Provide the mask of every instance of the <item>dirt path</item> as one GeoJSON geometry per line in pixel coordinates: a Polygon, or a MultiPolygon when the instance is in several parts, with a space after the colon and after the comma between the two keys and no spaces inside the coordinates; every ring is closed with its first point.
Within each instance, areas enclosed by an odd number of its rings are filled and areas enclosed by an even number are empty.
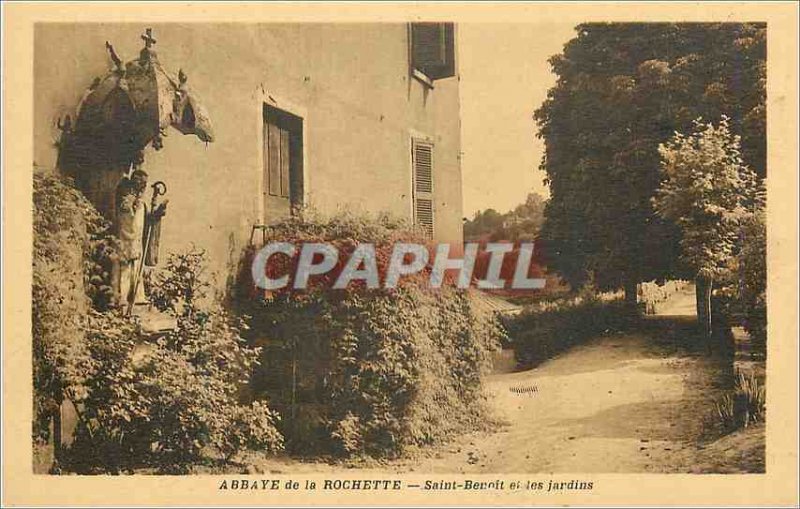
{"type": "Polygon", "coordinates": [[[473,437],[454,446],[442,457],[425,461],[416,468],[421,472],[632,472],[673,470],[677,465],[675,456],[702,433],[702,425],[693,411],[689,420],[685,414],[696,402],[687,385],[695,365],[691,360],[650,355],[643,337],[628,335],[597,339],[531,371],[493,376],[487,383],[493,408],[509,424],[498,433],[473,437]],[[519,388],[536,391],[519,393],[513,390],[519,388]]]}
{"type": "Polygon", "coordinates": [[[689,284],[677,292],[663,302],[656,305],[656,314],[659,316],[671,316],[696,317],[696,306],[695,285],[689,284]]]}
{"type": "MultiPolygon", "coordinates": [[[[729,443],[759,441],[758,431],[748,431],[748,437],[727,440],[722,453],[704,446],[704,416],[708,414],[712,402],[730,382],[731,362],[714,358],[698,347],[692,332],[693,316],[678,316],[694,312],[694,287],[687,287],[661,306],[662,314],[646,320],[640,333],[599,337],[533,369],[522,372],[508,372],[513,363],[506,359],[496,364],[498,372],[487,379],[487,397],[494,412],[505,424],[498,432],[470,434],[418,458],[384,464],[377,471],[432,473],[689,472],[741,471],[753,467],[738,466],[737,449],[729,443]]],[[[278,470],[297,471],[337,468],[318,464],[285,465],[278,470]]]]}
{"type": "Polygon", "coordinates": [[[728,362],[711,358],[696,349],[689,348],[694,308],[694,287],[687,287],[661,306],[660,316],[650,318],[642,333],[599,337],[531,370],[493,375],[486,381],[489,400],[495,412],[507,425],[495,434],[477,434],[463,438],[430,458],[406,465],[410,470],[435,473],[584,472],[676,472],[721,471],[726,460],[705,453],[703,444],[704,420],[712,401],[726,385],[728,362]]]}

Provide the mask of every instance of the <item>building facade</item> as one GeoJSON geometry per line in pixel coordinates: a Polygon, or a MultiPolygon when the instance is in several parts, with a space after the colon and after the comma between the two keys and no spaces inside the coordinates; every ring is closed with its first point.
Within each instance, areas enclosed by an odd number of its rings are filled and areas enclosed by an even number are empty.
{"type": "MultiPolygon", "coordinates": [[[[293,205],[308,206],[327,214],[342,210],[386,213],[411,219],[431,230],[434,240],[462,245],[459,91],[455,31],[453,24],[192,24],[151,24],[155,50],[163,67],[178,75],[179,68],[194,92],[200,96],[215,129],[211,144],[171,129],[165,130],[162,149],[145,148],[143,167],[154,181],[166,183],[169,206],[161,227],[161,249],[165,252],[184,250],[194,245],[207,251],[213,270],[223,279],[233,269],[255,226],[268,223],[291,212],[293,205]]],[[[74,112],[94,78],[106,75],[113,64],[105,43],[110,42],[122,61],[136,58],[142,48],[143,26],[131,24],[45,24],[35,28],[34,97],[34,167],[53,168],[58,164],[59,125],[74,112]]]]}

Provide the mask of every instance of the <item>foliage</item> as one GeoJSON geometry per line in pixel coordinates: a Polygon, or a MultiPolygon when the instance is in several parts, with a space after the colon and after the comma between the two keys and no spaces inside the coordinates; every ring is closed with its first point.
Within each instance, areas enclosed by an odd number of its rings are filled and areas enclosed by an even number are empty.
{"type": "Polygon", "coordinates": [[[723,117],[718,126],[695,121],[695,130],[687,136],[677,133],[666,143],[659,147],[665,179],[654,197],[654,206],[659,215],[676,223],[682,230],[681,257],[696,274],[708,278],[720,278],[728,272],[730,261],[736,253],[743,224],[761,204],[759,184],[755,174],[744,163],[740,155],[739,138],[730,132],[728,117],[723,117]]]}
{"type": "Polygon", "coordinates": [[[766,27],[762,24],[724,23],[590,23],[577,26],[577,34],[550,63],[559,80],[535,115],[546,148],[541,167],[547,174],[550,191],[542,234],[548,254],[548,266],[559,271],[573,287],[579,287],[592,272],[601,290],[617,288],[626,283],[688,276],[679,259],[680,230],[654,212],[651,201],[661,180],[658,147],[676,131],[686,132],[697,117],[718,118],[724,114],[729,115],[731,131],[742,137],[743,161],[762,178],[766,173],[766,90],[766,27]]]}
{"type": "Polygon", "coordinates": [[[767,279],[766,250],[766,218],[763,210],[752,216],[745,222],[742,232],[742,249],[739,255],[738,290],[737,298],[745,317],[744,324],[745,328],[750,335],[752,348],[756,353],[764,355],[766,349],[767,315],[766,283],[767,279]]]}
{"type": "Polygon", "coordinates": [[[734,388],[731,392],[724,395],[715,402],[713,421],[723,433],[728,433],[755,423],[761,422],[765,419],[766,409],[766,388],[753,373],[746,375],[738,370],[735,375],[734,388]]]}
{"type": "Polygon", "coordinates": [[[547,274],[543,262],[541,242],[537,238],[544,219],[545,198],[534,192],[527,195],[526,201],[505,214],[501,214],[491,208],[475,213],[473,219],[464,221],[464,242],[474,242],[479,244],[473,275],[476,279],[485,279],[492,258],[486,250],[487,243],[502,242],[513,243],[513,249],[504,255],[500,276],[509,286],[512,279],[520,252],[519,247],[522,242],[534,242],[535,249],[528,275],[532,277],[548,278],[545,288],[536,292],[526,291],[517,291],[507,288],[486,291],[490,293],[499,294],[512,299],[523,299],[539,298],[548,293],[567,290],[555,274],[547,274]]]}
{"type": "Polygon", "coordinates": [[[63,459],[63,466],[79,472],[115,471],[149,463],[165,469],[186,468],[189,461],[198,461],[207,449],[216,450],[229,460],[243,447],[270,451],[282,448],[282,439],[274,425],[277,415],[262,402],[243,405],[236,403],[259,352],[246,346],[240,336],[241,323],[212,300],[202,298],[206,284],[202,277],[202,256],[192,253],[170,257],[166,270],[152,281],[159,307],[177,316],[178,328],[157,341],[143,334],[138,322],[109,307],[107,286],[114,243],[101,216],[71,183],[54,174],[34,173],[34,232],[32,308],[33,319],[34,439],[49,440],[49,421],[65,398],[72,402],[80,418],[72,448],[63,459]]]}
{"type": "Polygon", "coordinates": [[[94,309],[101,311],[115,309],[120,306],[119,297],[112,282],[115,275],[115,267],[119,257],[120,246],[118,238],[111,233],[110,227],[106,227],[101,233],[97,235],[92,249],[86,261],[88,272],[88,287],[87,292],[92,302],[94,309]]]}
{"type": "Polygon", "coordinates": [[[518,367],[523,368],[531,368],[564,352],[573,347],[601,334],[606,334],[626,330],[631,324],[632,317],[630,309],[620,300],[604,300],[594,297],[588,289],[578,296],[569,298],[563,298],[548,302],[542,302],[526,307],[523,312],[509,320],[506,326],[513,346],[518,367]]]}
{"type": "Polygon", "coordinates": [[[347,412],[334,426],[331,432],[331,439],[344,454],[348,455],[359,452],[364,446],[362,431],[362,426],[359,417],[355,415],[351,412],[347,412]]]}
{"type": "Polygon", "coordinates": [[[205,277],[204,269],[205,251],[190,250],[185,252],[171,254],[165,262],[163,269],[147,280],[147,294],[149,299],[157,309],[163,312],[168,312],[173,315],[184,317],[196,311],[198,307],[207,304],[206,298],[211,285],[205,277]]]}
{"type": "Polygon", "coordinates": [[[247,347],[240,335],[242,324],[216,301],[204,298],[208,284],[202,276],[204,259],[202,254],[192,252],[170,256],[165,268],[151,283],[156,299],[153,304],[177,317],[177,328],[157,338],[142,335],[135,320],[112,313],[97,313],[91,316],[85,332],[92,359],[86,370],[88,390],[84,398],[73,400],[82,410],[83,433],[75,445],[73,469],[85,470],[97,464],[112,471],[142,464],[154,464],[165,470],[185,469],[193,462],[201,460],[209,447],[230,461],[243,447],[275,452],[282,448],[282,438],[274,426],[277,416],[264,402],[239,405],[241,391],[257,361],[258,350],[247,347]]]}
{"type": "MultiPolygon", "coordinates": [[[[409,446],[429,443],[453,433],[477,426],[485,418],[481,394],[481,375],[488,366],[488,354],[503,334],[498,324],[490,317],[475,313],[468,293],[446,286],[436,291],[427,287],[427,274],[403,278],[396,289],[368,289],[354,282],[346,289],[337,291],[317,280],[305,291],[286,290],[242,300],[243,310],[252,317],[249,328],[253,342],[264,346],[263,369],[254,377],[253,389],[267,396],[284,417],[282,429],[292,450],[301,453],[368,454],[378,456],[399,454],[409,446]]],[[[395,241],[423,242],[423,235],[403,222],[385,216],[375,218],[344,214],[327,218],[305,214],[277,223],[267,234],[267,241],[324,242],[336,245],[340,252],[349,252],[360,242],[374,242],[379,273],[383,274],[395,241]]],[[[253,281],[248,271],[242,279],[242,296],[252,295],[253,281]]]]}
{"type": "Polygon", "coordinates": [[[87,267],[83,261],[94,251],[94,234],[103,227],[102,219],[87,200],[66,180],[55,174],[36,171],[33,178],[33,258],[32,313],[34,401],[34,437],[42,441],[49,438],[49,421],[66,392],[82,393],[82,372],[87,354],[83,336],[81,318],[90,308],[91,302],[87,295],[87,267]]]}
{"type": "Polygon", "coordinates": [[[664,179],[653,200],[654,207],[660,216],[675,223],[682,231],[681,258],[697,279],[702,295],[703,306],[698,306],[698,318],[705,324],[707,333],[712,334],[713,326],[719,324],[715,316],[722,308],[730,307],[727,303],[740,285],[730,284],[736,275],[738,258],[746,240],[743,236],[745,227],[763,207],[765,193],[755,173],[745,165],[740,153],[740,138],[730,131],[728,118],[723,116],[718,126],[702,123],[696,119],[694,130],[688,135],[677,133],[666,143],[660,146],[664,179]],[[715,295],[711,292],[715,285],[720,287],[715,295]]]}
{"type": "Polygon", "coordinates": [[[464,235],[465,241],[487,240],[493,242],[502,240],[511,241],[533,241],[541,228],[544,218],[545,199],[534,191],[527,195],[526,201],[505,214],[501,214],[492,208],[476,212],[473,218],[464,222],[464,235]]]}

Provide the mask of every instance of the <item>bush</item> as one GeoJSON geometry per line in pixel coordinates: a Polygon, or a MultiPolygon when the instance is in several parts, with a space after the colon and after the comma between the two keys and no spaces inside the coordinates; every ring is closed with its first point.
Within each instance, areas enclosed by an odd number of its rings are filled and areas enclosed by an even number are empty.
{"type": "Polygon", "coordinates": [[[600,334],[623,330],[627,328],[632,318],[631,309],[621,300],[605,300],[594,298],[586,291],[581,296],[540,303],[528,307],[521,313],[509,320],[507,327],[519,369],[533,367],[562,353],[574,346],[582,343],[600,334]]]}
{"type": "Polygon", "coordinates": [[[83,318],[93,305],[104,308],[113,305],[110,271],[107,264],[113,259],[115,243],[108,224],[81,193],[74,186],[71,180],[54,173],[36,170],[33,177],[32,330],[34,394],[34,413],[33,434],[36,441],[45,442],[50,438],[50,422],[64,397],[70,398],[82,393],[82,371],[88,355],[83,336],[83,318]]]}
{"type": "MultiPolygon", "coordinates": [[[[397,288],[369,290],[354,282],[346,290],[332,290],[325,281],[316,280],[307,291],[281,291],[244,300],[242,304],[252,318],[249,328],[254,342],[264,346],[263,367],[254,379],[253,389],[268,397],[284,417],[282,429],[293,452],[306,453],[368,454],[375,456],[398,455],[410,446],[430,443],[457,432],[477,427],[486,417],[482,403],[481,376],[490,362],[488,354],[503,334],[494,318],[477,314],[468,293],[446,286],[436,291],[427,287],[427,274],[403,278],[397,288]]],[[[344,214],[331,218],[302,215],[276,224],[266,234],[266,241],[326,242],[335,244],[340,252],[349,253],[359,242],[372,242],[376,247],[379,270],[382,274],[395,242],[424,242],[419,232],[389,217],[367,218],[344,214]]],[[[247,271],[241,281],[241,295],[252,295],[252,279],[247,271]]],[[[247,254],[243,266],[248,271],[253,252],[247,254]]]]}
{"type": "Polygon", "coordinates": [[[247,381],[258,356],[258,349],[248,348],[240,335],[241,322],[206,294],[207,283],[202,276],[204,258],[202,253],[171,254],[165,268],[151,281],[154,303],[160,310],[173,314],[177,320],[177,328],[156,339],[142,336],[134,320],[111,313],[94,313],[86,332],[92,360],[86,376],[89,391],[80,401],[83,428],[73,452],[73,468],[83,471],[97,465],[112,471],[151,464],[165,471],[184,471],[194,462],[202,460],[208,452],[214,451],[228,461],[244,448],[273,452],[282,449],[282,438],[274,426],[277,416],[263,401],[240,405],[241,388],[247,381]]]}
{"type": "Polygon", "coordinates": [[[282,438],[274,426],[277,416],[264,402],[238,404],[241,388],[245,385],[259,354],[257,349],[247,347],[240,335],[241,321],[227,313],[217,301],[204,295],[208,286],[202,275],[203,255],[197,252],[171,256],[164,271],[150,281],[157,307],[176,316],[178,328],[157,340],[144,336],[135,318],[126,317],[114,308],[110,282],[115,242],[101,216],[71,183],[54,174],[34,174],[34,236],[32,301],[34,398],[34,439],[42,443],[49,439],[49,425],[63,399],[72,401],[80,418],[73,446],[63,459],[67,468],[81,472],[116,471],[150,464],[166,470],[186,469],[189,462],[200,460],[210,450],[230,459],[242,448],[276,451],[282,447],[282,438]]]}
{"type": "MultiPolygon", "coordinates": [[[[238,404],[239,400],[245,399],[242,390],[248,382],[254,368],[258,363],[259,349],[249,347],[241,334],[245,325],[242,319],[228,312],[222,305],[218,296],[213,298],[206,293],[210,285],[205,277],[205,254],[200,250],[170,255],[165,266],[151,282],[153,303],[160,310],[174,315],[177,319],[178,327],[159,342],[159,350],[167,359],[172,358],[178,371],[168,370],[156,357],[153,364],[159,368],[153,379],[157,383],[160,377],[173,376],[177,385],[184,384],[201,394],[189,398],[184,410],[191,414],[204,440],[198,440],[197,436],[173,435],[178,441],[166,442],[173,451],[193,450],[198,454],[203,445],[212,445],[228,459],[244,448],[273,452],[283,449],[283,439],[274,426],[279,416],[262,401],[254,401],[246,405],[238,404]],[[188,375],[186,381],[180,381],[184,372],[188,375]]],[[[178,414],[177,428],[192,420],[178,414]]],[[[168,399],[167,406],[175,404],[168,399]]]]}
{"type": "Polygon", "coordinates": [[[766,216],[762,210],[759,214],[754,215],[744,228],[743,246],[739,258],[739,290],[738,297],[744,316],[744,326],[751,337],[753,349],[757,354],[766,354],[767,313],[766,292],[767,267],[766,260],[766,216]]]}
{"type": "Polygon", "coordinates": [[[767,316],[766,289],[767,278],[766,249],[766,217],[763,209],[759,209],[755,212],[744,215],[741,220],[736,255],[729,260],[726,272],[716,284],[712,306],[716,315],[724,320],[716,320],[724,333],[732,325],[741,325],[750,335],[750,351],[752,357],[763,358],[766,354],[767,316]]]}
{"type": "Polygon", "coordinates": [[[64,397],[71,398],[84,392],[82,372],[88,355],[83,334],[83,318],[92,305],[88,295],[90,267],[86,262],[95,250],[97,236],[107,227],[98,213],[70,181],[55,174],[36,171],[33,178],[33,244],[32,319],[34,410],[33,434],[36,440],[43,442],[49,439],[49,424],[64,397]]]}

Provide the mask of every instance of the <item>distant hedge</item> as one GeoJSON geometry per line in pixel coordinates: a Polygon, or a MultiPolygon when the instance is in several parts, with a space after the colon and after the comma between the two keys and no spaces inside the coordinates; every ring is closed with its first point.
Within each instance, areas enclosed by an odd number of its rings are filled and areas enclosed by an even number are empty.
{"type": "MultiPolygon", "coordinates": [[[[427,287],[427,274],[402,278],[398,288],[370,290],[353,283],[345,290],[332,290],[329,285],[316,285],[305,291],[285,291],[254,296],[252,279],[248,271],[254,250],[244,256],[241,303],[248,315],[251,340],[258,346],[263,346],[262,365],[253,378],[252,389],[283,415],[281,426],[288,448],[296,453],[390,456],[403,452],[408,446],[431,443],[451,434],[479,427],[487,418],[482,399],[481,376],[489,366],[489,355],[505,334],[494,317],[479,313],[472,304],[469,292],[446,286],[435,291],[427,287]]],[[[378,264],[383,267],[396,241],[425,243],[423,236],[405,223],[386,217],[362,217],[346,214],[328,218],[303,215],[275,224],[267,233],[266,241],[325,242],[334,244],[344,253],[363,241],[376,244],[378,264]]]]}
{"type": "Polygon", "coordinates": [[[605,301],[588,297],[578,297],[541,303],[527,308],[519,315],[508,321],[507,326],[519,368],[531,368],[603,333],[625,330],[634,318],[631,309],[621,300],[605,301]]]}

